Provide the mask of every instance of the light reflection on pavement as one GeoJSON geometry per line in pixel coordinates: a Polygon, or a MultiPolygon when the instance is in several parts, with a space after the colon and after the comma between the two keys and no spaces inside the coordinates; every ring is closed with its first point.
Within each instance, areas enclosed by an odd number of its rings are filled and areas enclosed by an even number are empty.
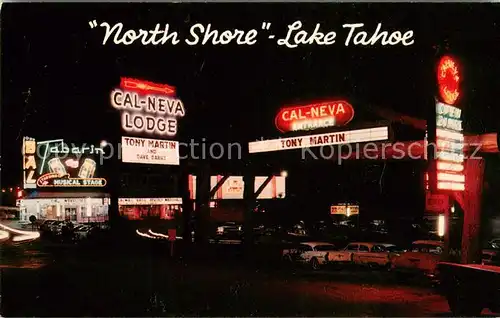
{"type": "Polygon", "coordinates": [[[0,268],[14,268],[33,269],[37,269],[42,267],[46,265],[51,262],[49,254],[38,251],[32,244],[26,243],[26,244],[11,246],[1,245],[1,250],[2,256],[0,260],[0,268]]]}

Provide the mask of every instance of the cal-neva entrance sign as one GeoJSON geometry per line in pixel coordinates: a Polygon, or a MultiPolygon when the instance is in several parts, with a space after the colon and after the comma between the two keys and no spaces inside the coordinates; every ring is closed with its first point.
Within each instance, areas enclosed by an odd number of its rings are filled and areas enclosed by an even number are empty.
{"type": "Polygon", "coordinates": [[[331,133],[319,134],[286,138],[249,142],[249,153],[269,152],[293,149],[308,148],[324,146],[346,144],[353,143],[370,142],[387,140],[389,137],[389,126],[383,126],[381,127],[353,130],[331,133]]]}

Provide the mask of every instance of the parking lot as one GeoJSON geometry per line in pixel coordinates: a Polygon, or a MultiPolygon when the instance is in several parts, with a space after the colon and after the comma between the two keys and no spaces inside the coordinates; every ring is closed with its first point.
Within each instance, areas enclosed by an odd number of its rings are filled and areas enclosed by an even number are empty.
{"type": "Polygon", "coordinates": [[[60,247],[46,247],[42,241],[10,249],[2,261],[2,312],[4,316],[144,316],[152,315],[269,316],[446,316],[450,315],[446,301],[430,287],[417,281],[401,282],[388,272],[358,269],[328,270],[311,271],[307,269],[283,269],[272,266],[251,265],[235,260],[213,259],[209,261],[168,258],[168,253],[133,252],[101,253],[94,251],[64,250],[60,247]],[[52,253],[53,249],[61,253],[52,253]]]}

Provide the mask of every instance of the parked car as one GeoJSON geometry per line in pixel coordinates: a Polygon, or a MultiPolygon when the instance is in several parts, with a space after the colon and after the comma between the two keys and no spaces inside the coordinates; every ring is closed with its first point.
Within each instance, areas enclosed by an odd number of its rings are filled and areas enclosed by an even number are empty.
{"type": "Polygon", "coordinates": [[[333,244],[322,242],[303,242],[296,245],[290,248],[283,250],[283,257],[285,261],[294,263],[295,262],[306,265],[309,265],[313,270],[317,270],[322,266],[330,263],[330,255],[338,250],[333,244]]]}
{"type": "Polygon", "coordinates": [[[233,222],[225,222],[217,227],[216,232],[217,235],[224,236],[240,236],[242,232],[242,226],[233,222]]]}
{"type": "Polygon", "coordinates": [[[55,221],[49,225],[49,230],[52,235],[56,235],[56,236],[61,234],[62,232],[62,228],[65,224],[65,222],[63,221],[55,221]]]}
{"type": "Polygon", "coordinates": [[[92,229],[92,227],[87,225],[79,225],[75,227],[73,231],[74,235],[74,238],[77,240],[82,240],[88,238],[89,235],[92,229]]]}
{"type": "Polygon", "coordinates": [[[43,232],[50,232],[50,227],[53,223],[58,222],[55,220],[45,220],[40,226],[40,230],[43,232]]]}
{"type": "Polygon", "coordinates": [[[373,243],[366,243],[363,242],[359,243],[351,243],[354,244],[358,244],[358,251],[353,251],[353,262],[358,265],[366,265],[372,267],[384,267],[389,268],[391,265],[391,260],[393,256],[399,254],[394,254],[388,250],[395,245],[391,244],[373,243]]]}
{"type": "MultiPolygon", "coordinates": [[[[340,250],[334,252],[329,255],[330,256],[329,260],[330,262],[339,263],[354,263],[354,253],[356,253],[360,251],[360,244],[358,243],[349,243],[344,249],[340,250]]],[[[364,245],[361,249],[363,252],[365,249],[364,245]]],[[[367,250],[369,250],[368,247],[367,250]]]]}
{"type": "Polygon", "coordinates": [[[384,245],[387,250],[395,256],[399,255],[405,252],[407,252],[407,249],[403,247],[392,244],[381,244],[384,245]]]}
{"type": "Polygon", "coordinates": [[[437,264],[441,261],[444,248],[444,243],[440,241],[426,240],[420,240],[412,243],[410,250],[392,258],[391,267],[392,270],[402,273],[407,273],[422,274],[431,278],[435,278],[437,264]]]}

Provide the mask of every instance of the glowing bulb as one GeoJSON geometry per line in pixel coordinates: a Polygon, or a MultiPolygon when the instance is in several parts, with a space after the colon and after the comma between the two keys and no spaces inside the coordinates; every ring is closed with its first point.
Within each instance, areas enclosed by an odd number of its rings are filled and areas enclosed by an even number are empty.
{"type": "Polygon", "coordinates": [[[281,173],[281,176],[286,178],[288,176],[288,172],[285,170],[284,169],[281,173]]]}
{"type": "Polygon", "coordinates": [[[438,235],[441,237],[445,235],[445,216],[441,214],[441,215],[438,216],[438,235]]]}

